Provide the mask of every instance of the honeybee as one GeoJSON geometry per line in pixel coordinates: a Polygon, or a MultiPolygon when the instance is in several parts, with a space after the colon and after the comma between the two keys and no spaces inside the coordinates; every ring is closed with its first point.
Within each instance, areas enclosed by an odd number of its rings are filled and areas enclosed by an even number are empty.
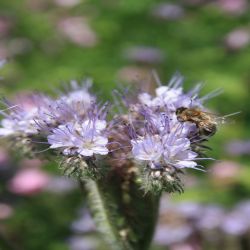
{"type": "Polygon", "coordinates": [[[183,122],[189,122],[194,123],[199,130],[199,134],[205,136],[209,137],[214,135],[216,133],[218,124],[216,120],[216,116],[210,113],[206,112],[203,111],[196,107],[192,108],[189,108],[181,107],[176,110],[176,113],[178,121],[183,122]]]}

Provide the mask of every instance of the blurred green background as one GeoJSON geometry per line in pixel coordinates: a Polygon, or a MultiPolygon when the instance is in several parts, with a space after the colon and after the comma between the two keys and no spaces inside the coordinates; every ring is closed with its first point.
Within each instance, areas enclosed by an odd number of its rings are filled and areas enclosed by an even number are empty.
{"type": "MultiPolygon", "coordinates": [[[[102,99],[110,98],[110,91],[115,87],[127,82],[137,86],[152,81],[152,68],[157,71],[162,82],[167,82],[178,69],[186,78],[186,90],[198,82],[204,82],[203,94],[221,87],[225,92],[210,101],[207,106],[222,116],[233,112],[242,111],[239,115],[231,117],[225,125],[221,125],[218,132],[208,144],[213,149],[208,155],[221,161],[221,163],[206,162],[208,173],[198,173],[192,169],[187,171],[187,185],[184,195],[171,195],[172,200],[181,201],[185,200],[206,203],[216,203],[226,208],[231,208],[239,201],[249,199],[250,191],[250,161],[249,157],[250,151],[250,110],[249,106],[250,76],[250,13],[247,1],[207,1],[203,0],[163,1],[143,0],[139,1],[129,0],[106,0],[102,1],[88,0],[0,0],[0,58],[8,58],[8,62],[0,71],[4,79],[0,83],[0,91],[3,96],[11,96],[19,91],[36,90],[50,91],[73,78],[78,80],[91,76],[94,80],[94,88],[102,99]],[[219,164],[221,164],[222,173],[217,174],[219,164]]],[[[77,212],[83,204],[81,194],[75,189],[67,193],[57,194],[46,191],[30,196],[12,194],[6,187],[8,178],[5,177],[1,185],[2,204],[8,204],[12,212],[10,216],[2,216],[0,230],[7,239],[15,242],[16,249],[31,250],[68,250],[67,239],[73,234],[70,228],[71,221],[77,218],[77,212]]],[[[60,175],[55,162],[42,167],[52,175],[60,175]]],[[[93,249],[87,247],[82,249],[93,249]]]]}

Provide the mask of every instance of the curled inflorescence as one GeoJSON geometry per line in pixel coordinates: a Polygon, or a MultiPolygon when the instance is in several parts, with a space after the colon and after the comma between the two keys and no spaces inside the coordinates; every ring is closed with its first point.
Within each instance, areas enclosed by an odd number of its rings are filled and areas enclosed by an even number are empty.
{"type": "Polygon", "coordinates": [[[116,93],[116,99],[120,98],[120,113],[108,112],[113,110],[111,106],[105,103],[98,103],[96,96],[90,93],[90,81],[86,80],[83,84],[78,84],[74,81],[71,82],[70,87],[67,91],[59,92],[59,98],[54,98],[38,93],[19,96],[12,102],[4,100],[5,107],[1,112],[3,116],[1,123],[0,136],[8,138],[17,145],[25,147],[29,146],[30,151],[43,152],[48,152],[44,147],[46,146],[62,158],[61,165],[65,173],[81,179],[88,178],[104,178],[110,174],[129,177],[136,181],[146,192],[151,191],[159,192],[164,191],[171,192],[183,190],[180,176],[185,168],[202,169],[203,167],[196,162],[204,158],[204,151],[207,147],[203,144],[217,131],[217,121],[210,113],[206,112],[203,106],[204,102],[215,94],[199,97],[200,85],[185,93],[183,89],[183,77],[176,73],[167,85],[161,85],[156,88],[154,94],[139,92],[135,95],[116,93]]]}

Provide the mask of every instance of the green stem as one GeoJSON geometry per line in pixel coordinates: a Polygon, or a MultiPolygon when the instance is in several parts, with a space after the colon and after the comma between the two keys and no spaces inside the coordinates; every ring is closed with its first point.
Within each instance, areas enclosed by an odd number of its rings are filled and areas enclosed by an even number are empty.
{"type": "Polygon", "coordinates": [[[90,209],[92,213],[98,229],[103,235],[106,240],[110,245],[111,249],[116,250],[132,250],[132,248],[122,239],[121,232],[122,229],[118,227],[117,219],[119,219],[118,209],[112,200],[112,198],[109,193],[106,193],[103,187],[100,182],[91,180],[87,180],[85,184],[86,189],[88,193],[88,198],[90,209]]]}
{"type": "Polygon", "coordinates": [[[158,210],[158,197],[143,194],[136,184],[131,185],[130,193],[125,194],[130,196],[129,202],[125,202],[123,198],[124,196],[124,192],[116,179],[112,179],[107,182],[98,180],[100,181],[87,180],[85,183],[89,206],[97,226],[97,227],[112,250],[145,250],[149,248],[153,234],[156,220],[157,220],[158,210]]]}

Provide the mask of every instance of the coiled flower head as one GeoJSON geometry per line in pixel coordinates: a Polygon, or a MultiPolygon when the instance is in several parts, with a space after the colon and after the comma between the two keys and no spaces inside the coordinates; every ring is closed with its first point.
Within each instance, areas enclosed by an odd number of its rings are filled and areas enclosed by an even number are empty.
{"type": "Polygon", "coordinates": [[[107,109],[107,105],[105,104],[101,107],[95,103],[96,98],[88,92],[89,85],[80,88],[75,82],[71,82],[71,91],[66,94],[62,94],[55,102],[56,106],[51,108],[51,113],[57,125],[48,131],[47,138],[50,148],[62,154],[63,158],[61,166],[65,174],[75,176],[79,178],[92,177],[92,178],[101,177],[103,169],[99,168],[98,161],[97,159],[106,155],[110,152],[107,147],[108,143],[108,122],[106,121],[107,109]]]}
{"type": "Polygon", "coordinates": [[[184,93],[182,87],[183,77],[177,74],[171,80],[168,86],[161,86],[155,89],[156,95],[153,96],[148,93],[139,93],[136,100],[132,102],[127,101],[126,104],[128,111],[126,118],[130,140],[131,152],[130,156],[139,167],[139,180],[146,191],[153,191],[160,192],[165,190],[169,192],[176,191],[182,192],[182,184],[179,176],[185,168],[190,168],[202,170],[202,166],[197,163],[198,160],[202,160],[200,152],[203,142],[208,139],[201,134],[198,122],[188,121],[182,121],[177,115],[180,108],[188,109],[194,107],[199,108],[200,110],[204,109],[202,104],[207,97],[199,98],[198,93],[200,89],[200,84],[189,92],[184,93]]]}

